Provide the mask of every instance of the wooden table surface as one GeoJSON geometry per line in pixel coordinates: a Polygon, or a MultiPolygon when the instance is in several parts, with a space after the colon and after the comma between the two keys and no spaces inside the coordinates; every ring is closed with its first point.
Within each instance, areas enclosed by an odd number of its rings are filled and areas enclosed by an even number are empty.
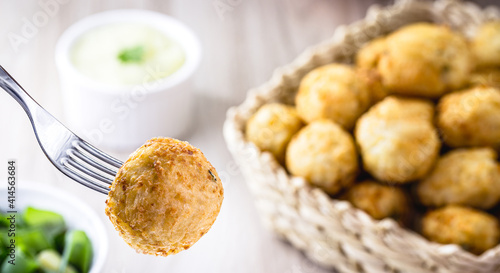
{"type": "MultiPolygon", "coordinates": [[[[274,69],[290,62],[308,46],[329,38],[337,26],[350,23],[363,17],[368,6],[377,2],[383,4],[392,1],[294,0],[191,0],[109,1],[91,0],[87,1],[65,0],[20,1],[0,0],[0,62],[36,100],[57,118],[64,121],[58,75],[55,67],[54,50],[57,39],[66,28],[76,21],[96,12],[114,9],[133,8],[154,10],[168,14],[181,20],[195,31],[201,40],[204,53],[203,61],[195,76],[198,108],[195,129],[191,135],[185,139],[202,150],[219,172],[224,172],[225,199],[219,216],[211,231],[189,250],[170,257],[155,257],[137,254],[122,241],[104,213],[104,195],[92,191],[70,180],[56,170],[45,157],[38,145],[27,117],[20,106],[4,92],[0,92],[0,166],[6,165],[7,159],[16,159],[18,163],[18,182],[22,183],[26,181],[54,185],[78,196],[87,203],[99,214],[107,229],[110,248],[103,272],[110,273],[141,272],[265,272],[308,273],[330,272],[315,265],[287,243],[278,239],[261,225],[250,194],[225,145],[222,135],[222,126],[227,108],[242,102],[247,91],[269,79],[274,69]],[[23,27],[42,12],[47,14],[47,20],[39,24],[34,31],[17,44],[12,41],[13,34],[21,34],[23,27]]],[[[127,158],[128,152],[107,151],[122,159],[127,158]]],[[[0,174],[0,187],[6,187],[6,175],[0,174]]],[[[485,6],[496,1],[479,1],[480,5],[485,6]]]]}

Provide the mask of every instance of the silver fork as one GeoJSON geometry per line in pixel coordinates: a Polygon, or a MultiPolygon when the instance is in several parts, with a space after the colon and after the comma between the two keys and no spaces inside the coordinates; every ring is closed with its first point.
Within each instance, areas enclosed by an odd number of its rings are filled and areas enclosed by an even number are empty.
{"type": "Polygon", "coordinates": [[[117,172],[118,168],[122,166],[122,162],[96,148],[73,133],[38,104],[5,70],[1,65],[0,67],[0,87],[12,96],[23,108],[27,114],[30,120],[38,142],[43,151],[52,164],[63,173],[72,179],[87,187],[102,193],[107,194],[110,186],[117,172]]]}

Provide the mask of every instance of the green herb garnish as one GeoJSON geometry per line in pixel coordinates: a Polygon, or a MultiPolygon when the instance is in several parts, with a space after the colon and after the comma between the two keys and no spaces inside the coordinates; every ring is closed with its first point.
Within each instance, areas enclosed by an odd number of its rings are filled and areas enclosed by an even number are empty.
{"type": "Polygon", "coordinates": [[[124,63],[139,63],[143,61],[145,51],[143,46],[135,46],[137,47],[128,48],[123,50],[119,53],[118,58],[124,63]]]}

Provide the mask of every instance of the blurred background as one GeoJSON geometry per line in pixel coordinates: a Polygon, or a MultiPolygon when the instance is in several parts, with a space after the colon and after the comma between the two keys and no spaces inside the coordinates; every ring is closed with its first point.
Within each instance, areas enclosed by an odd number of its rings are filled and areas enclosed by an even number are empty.
{"type": "MultiPolygon", "coordinates": [[[[316,44],[332,36],[337,26],[351,23],[364,17],[368,7],[373,4],[386,5],[394,1],[359,0],[355,1],[329,0],[279,0],[273,1],[251,0],[167,0],[132,1],[92,0],[87,1],[65,0],[16,1],[0,0],[0,64],[47,110],[61,121],[65,121],[58,76],[54,59],[55,44],[62,32],[72,24],[88,15],[103,11],[117,9],[147,9],[167,14],[180,20],[193,30],[201,41],[203,52],[203,59],[194,77],[196,97],[196,116],[191,133],[184,139],[202,150],[219,172],[225,186],[225,200],[220,214],[211,231],[189,250],[167,258],[147,256],[138,254],[124,243],[104,214],[105,196],[73,182],[57,171],[45,157],[38,145],[27,117],[20,106],[4,92],[0,90],[0,171],[9,159],[16,159],[18,164],[18,180],[21,184],[26,181],[52,185],[79,196],[97,212],[106,226],[109,238],[110,247],[103,273],[144,272],[330,272],[311,263],[299,252],[263,228],[253,206],[251,197],[236,165],[226,148],[222,135],[222,127],[227,109],[242,102],[248,90],[265,82],[271,77],[273,70],[290,62],[309,46],[316,44]],[[17,46],[13,46],[12,35],[21,33],[23,26],[35,20],[41,13],[45,13],[45,20],[17,46]]],[[[123,160],[131,151],[119,152],[103,149],[123,160]]],[[[482,7],[495,4],[494,0],[475,1],[482,7]]],[[[0,173],[0,181],[4,181],[4,175],[0,173]]]]}

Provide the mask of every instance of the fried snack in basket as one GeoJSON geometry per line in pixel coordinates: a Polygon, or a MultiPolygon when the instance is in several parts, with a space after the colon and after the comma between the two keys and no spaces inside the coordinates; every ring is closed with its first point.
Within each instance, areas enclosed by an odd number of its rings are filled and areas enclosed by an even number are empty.
{"type": "Polygon", "coordinates": [[[447,92],[460,88],[466,84],[470,73],[474,67],[473,58],[467,41],[462,35],[454,32],[447,27],[429,23],[417,23],[402,27],[384,38],[380,38],[369,43],[358,52],[357,63],[360,67],[376,68],[382,78],[382,82],[389,91],[394,94],[417,96],[431,98],[437,98],[447,92]]]}
{"type": "Polygon", "coordinates": [[[153,138],[133,153],[119,170],[112,185],[107,200],[106,213],[122,238],[139,253],[161,256],[165,256],[176,253],[189,248],[201,238],[210,229],[218,214],[223,200],[223,189],[221,181],[215,169],[208,161],[200,150],[185,142],[169,138],[153,138]]]}
{"type": "Polygon", "coordinates": [[[288,146],[286,154],[286,165],[289,171],[294,175],[303,177],[310,183],[322,189],[329,194],[335,194],[353,183],[359,170],[356,148],[352,136],[339,125],[330,120],[319,120],[311,123],[300,130],[292,139],[288,146]]]}
{"type": "Polygon", "coordinates": [[[437,161],[436,165],[429,175],[417,184],[417,193],[421,203],[427,206],[431,206],[438,207],[451,204],[463,205],[481,209],[489,209],[496,205],[500,199],[500,165],[496,161],[497,155],[496,151],[490,148],[473,148],[469,149],[459,149],[453,150],[444,155],[437,161]]]}
{"type": "Polygon", "coordinates": [[[500,241],[500,226],[498,220],[488,213],[465,207],[454,205],[450,205],[430,212],[425,215],[422,221],[422,232],[424,236],[430,240],[444,244],[456,244],[460,246],[464,249],[478,255],[487,250],[497,245],[500,241]]]}
{"type": "Polygon", "coordinates": [[[271,152],[280,163],[284,164],[286,148],[292,137],[296,132],[300,130],[303,125],[303,123],[294,107],[277,103],[271,103],[263,106],[247,121],[245,133],[246,138],[262,150],[271,152]]]}
{"type": "Polygon", "coordinates": [[[448,145],[452,147],[491,146],[500,149],[500,89],[484,86],[479,86],[465,90],[452,93],[442,97],[437,106],[437,125],[441,132],[444,142],[448,145]]]}
{"type": "Polygon", "coordinates": [[[403,184],[423,178],[431,169],[439,154],[441,143],[432,122],[434,112],[432,103],[428,101],[390,96],[375,105],[367,112],[361,116],[356,125],[355,132],[355,138],[360,150],[364,168],[368,172],[378,180],[386,182],[403,184]]]}
{"type": "Polygon", "coordinates": [[[350,201],[355,207],[364,211],[374,218],[379,220],[390,217],[402,224],[406,223],[408,219],[410,211],[410,203],[407,195],[401,187],[385,185],[372,180],[366,180],[351,186],[343,196],[343,199],[350,201]]]}
{"type": "Polygon", "coordinates": [[[344,127],[347,130],[351,130],[357,119],[371,104],[371,97],[369,87],[366,81],[362,81],[354,68],[344,64],[330,64],[315,69],[308,73],[301,81],[297,95],[295,99],[297,110],[301,118],[308,123],[316,120],[325,119],[330,119],[344,127]]]}
{"type": "Polygon", "coordinates": [[[478,67],[485,67],[500,66],[500,21],[492,21],[484,24],[480,26],[476,34],[472,40],[472,51],[474,55],[476,63],[478,67]]]}
{"type": "Polygon", "coordinates": [[[357,66],[369,69],[377,69],[378,65],[380,59],[386,50],[386,36],[382,37],[379,37],[372,40],[357,52],[356,57],[356,62],[357,66]]]}

